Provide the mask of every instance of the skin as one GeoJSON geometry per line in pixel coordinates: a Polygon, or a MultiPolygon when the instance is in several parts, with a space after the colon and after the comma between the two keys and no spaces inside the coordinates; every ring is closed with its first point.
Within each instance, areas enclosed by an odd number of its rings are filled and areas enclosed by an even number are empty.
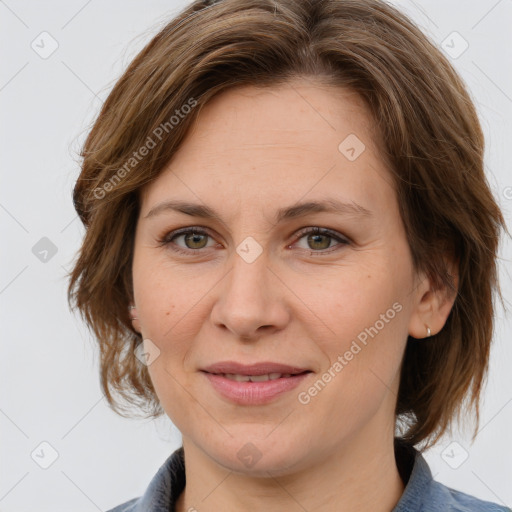
{"type": "Polygon", "coordinates": [[[187,483],[175,510],[226,511],[338,510],[391,511],[405,488],[397,470],[393,451],[394,415],[400,367],[408,335],[423,340],[428,325],[434,335],[443,327],[453,303],[444,290],[434,291],[428,278],[415,272],[390,174],[381,155],[381,143],[370,114],[360,97],[352,92],[300,78],[266,90],[248,86],[224,91],[205,106],[177,154],[156,180],[143,189],[134,249],[133,275],[136,316],[133,327],[161,351],[147,368],[162,406],[183,435],[187,483]],[[199,369],[222,360],[281,362],[313,370],[302,384],[265,405],[237,405],[218,395],[199,369]],[[353,340],[397,303],[402,307],[338,373],[305,405],[298,400],[350,347],[353,340]],[[370,214],[317,212],[275,223],[276,209],[330,197],[366,208],[370,214]],[[222,220],[206,219],[170,210],[146,217],[154,207],[168,200],[184,200],[213,208],[222,220]],[[365,150],[352,162],[337,147],[351,133],[365,144],[365,150]],[[209,235],[188,242],[182,234],[162,245],[160,240],[179,228],[201,226],[209,235]],[[235,249],[248,237],[255,239],[263,252],[250,264],[235,249]],[[261,458],[249,468],[237,455],[247,443],[253,443],[261,458]],[[301,230],[313,227],[328,228],[341,238],[301,234],[301,230]],[[184,255],[173,248],[189,249],[184,255]]]}

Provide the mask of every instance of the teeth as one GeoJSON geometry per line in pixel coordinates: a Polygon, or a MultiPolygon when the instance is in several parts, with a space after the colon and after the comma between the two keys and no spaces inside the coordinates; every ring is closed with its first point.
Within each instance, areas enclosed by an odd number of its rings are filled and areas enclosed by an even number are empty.
{"type": "Polygon", "coordinates": [[[233,380],[240,382],[261,382],[271,380],[275,380],[282,377],[286,378],[291,376],[291,374],[269,373],[269,374],[254,376],[235,374],[223,374],[224,377],[233,380]]]}
{"type": "Polygon", "coordinates": [[[250,377],[251,382],[257,382],[268,381],[269,379],[269,374],[265,374],[267,375],[251,376],[250,377]]]}
{"type": "Polygon", "coordinates": [[[248,382],[250,379],[250,377],[248,376],[236,374],[224,374],[224,377],[233,380],[240,382],[248,382]]]}

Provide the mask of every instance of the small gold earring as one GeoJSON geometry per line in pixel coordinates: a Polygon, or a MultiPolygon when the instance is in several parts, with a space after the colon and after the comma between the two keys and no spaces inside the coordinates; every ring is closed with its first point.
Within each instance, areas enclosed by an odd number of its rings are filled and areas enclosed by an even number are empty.
{"type": "Polygon", "coordinates": [[[427,333],[427,337],[430,337],[431,335],[431,330],[429,326],[427,325],[426,324],[427,333]]]}

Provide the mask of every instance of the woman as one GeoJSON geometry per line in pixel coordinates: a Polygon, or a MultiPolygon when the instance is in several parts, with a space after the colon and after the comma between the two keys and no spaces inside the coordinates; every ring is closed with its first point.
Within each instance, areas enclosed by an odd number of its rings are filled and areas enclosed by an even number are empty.
{"type": "Polygon", "coordinates": [[[374,511],[507,510],[436,483],[420,451],[440,438],[467,399],[478,414],[478,399],[488,362],[492,330],[497,246],[503,219],[483,173],[483,137],[473,105],[462,82],[446,59],[407,18],[380,0],[227,0],[219,2],[196,1],[166,26],[135,59],[108,97],[86,142],[82,171],[74,191],[74,203],[87,231],[70,281],[69,298],[94,330],[100,344],[102,388],[112,408],[122,414],[124,404],[135,404],[155,416],[165,412],[182,433],[183,446],[169,457],[143,495],[113,509],[117,511],[343,510],[374,511]]]}

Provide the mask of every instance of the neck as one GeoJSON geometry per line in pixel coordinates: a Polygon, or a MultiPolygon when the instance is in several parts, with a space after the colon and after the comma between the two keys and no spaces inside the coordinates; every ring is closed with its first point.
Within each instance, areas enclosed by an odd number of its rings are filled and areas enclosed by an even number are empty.
{"type": "Polygon", "coordinates": [[[359,436],[335,452],[331,452],[315,465],[310,465],[304,470],[277,477],[254,477],[230,471],[219,465],[188,439],[183,437],[186,474],[186,487],[176,503],[176,512],[186,512],[198,510],[209,512],[221,510],[228,512],[243,510],[272,512],[285,510],[354,511],[389,512],[397,504],[405,488],[397,469],[392,435],[386,445],[378,435],[373,442],[359,436]]]}

